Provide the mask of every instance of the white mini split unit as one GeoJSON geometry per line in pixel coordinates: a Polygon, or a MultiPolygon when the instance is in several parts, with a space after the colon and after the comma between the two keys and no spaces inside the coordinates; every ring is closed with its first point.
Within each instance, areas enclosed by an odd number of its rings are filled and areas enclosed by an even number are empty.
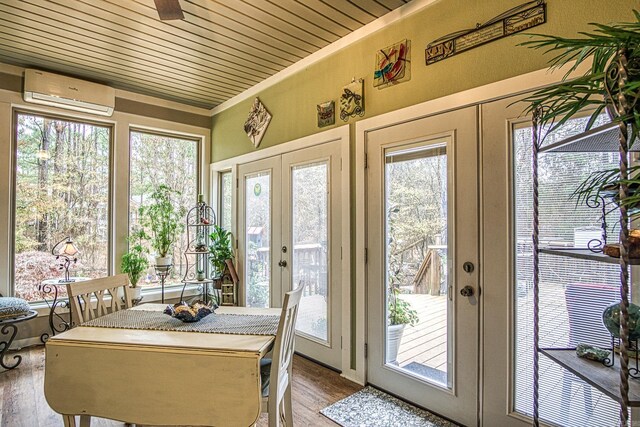
{"type": "Polygon", "coordinates": [[[32,69],[26,69],[24,83],[24,100],[28,102],[52,106],[82,112],[105,116],[111,116],[114,110],[115,100],[115,90],[110,87],[69,77],[32,69]]]}

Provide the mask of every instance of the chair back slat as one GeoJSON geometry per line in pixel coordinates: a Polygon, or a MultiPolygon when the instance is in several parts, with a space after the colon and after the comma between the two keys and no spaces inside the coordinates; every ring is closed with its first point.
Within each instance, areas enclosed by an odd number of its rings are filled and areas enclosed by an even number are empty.
{"type": "Polygon", "coordinates": [[[300,285],[297,289],[286,293],[273,349],[273,355],[270,374],[271,380],[269,387],[269,412],[272,412],[272,405],[278,405],[291,379],[295,337],[295,327],[299,305],[304,287],[304,285],[300,285]]]}
{"type": "Polygon", "coordinates": [[[132,307],[132,297],[129,285],[128,276],[125,274],[121,274],[112,276],[80,282],[75,282],[67,284],[67,290],[71,312],[72,326],[74,319],[79,324],[102,316],[109,313],[132,307]],[[119,293],[119,289],[122,289],[123,302],[119,293]]]}

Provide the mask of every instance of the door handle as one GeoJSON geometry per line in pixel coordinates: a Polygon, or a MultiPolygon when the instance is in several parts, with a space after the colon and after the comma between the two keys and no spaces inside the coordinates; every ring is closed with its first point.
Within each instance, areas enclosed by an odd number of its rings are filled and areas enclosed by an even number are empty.
{"type": "Polygon", "coordinates": [[[472,286],[468,285],[466,286],[465,286],[460,290],[460,294],[465,297],[470,297],[474,295],[474,289],[472,286]]]}
{"type": "Polygon", "coordinates": [[[280,260],[278,264],[281,267],[286,267],[287,265],[287,264],[286,260],[280,260]]]}

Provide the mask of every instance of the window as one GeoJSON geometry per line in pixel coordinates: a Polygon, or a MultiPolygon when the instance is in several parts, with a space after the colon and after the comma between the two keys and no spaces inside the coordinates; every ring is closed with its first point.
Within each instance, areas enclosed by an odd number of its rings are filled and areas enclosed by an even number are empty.
{"type": "MultiPolygon", "coordinates": [[[[618,301],[619,266],[540,254],[540,347],[572,348],[581,342],[605,348],[611,346],[610,337],[600,322],[604,307],[618,301]]],[[[542,153],[539,158],[540,244],[550,246],[586,247],[590,240],[601,236],[600,210],[587,207],[570,198],[575,188],[594,171],[615,168],[618,164],[618,153],[542,153]]],[[[532,415],[533,324],[532,207],[532,143],[530,126],[514,130],[514,183],[516,238],[516,278],[514,298],[515,314],[515,409],[519,412],[532,415]]],[[[607,426],[615,424],[619,409],[617,403],[541,354],[540,359],[540,419],[552,424],[572,426],[607,426]]],[[[570,120],[562,129],[546,138],[545,145],[583,131],[587,118],[570,120]]],[[[608,234],[613,241],[619,230],[614,219],[615,211],[609,220],[608,234]]],[[[595,126],[604,122],[602,118],[595,126]]]]}
{"type": "MultiPolygon", "coordinates": [[[[139,208],[147,204],[152,193],[159,185],[165,185],[177,192],[176,197],[179,206],[187,212],[197,203],[199,169],[198,164],[199,141],[138,131],[131,131],[130,136],[130,181],[129,228],[130,232],[139,226],[139,208]]],[[[186,231],[184,231],[178,240],[173,246],[173,252],[168,255],[173,257],[173,268],[170,276],[166,280],[165,284],[179,284],[184,274],[184,260],[183,253],[186,249],[186,231]]],[[[150,254],[150,266],[146,275],[141,278],[141,285],[158,286],[159,282],[153,267],[153,254],[150,254]]]]}
{"type": "Polygon", "coordinates": [[[232,171],[221,172],[219,176],[220,178],[220,196],[219,207],[220,205],[219,214],[219,225],[227,231],[231,231],[232,205],[232,171]]]}
{"type": "MultiPolygon", "coordinates": [[[[71,263],[70,275],[95,278],[109,275],[109,246],[110,166],[111,128],[103,126],[26,113],[18,113],[16,117],[17,127],[15,138],[15,158],[14,261],[14,295],[30,301],[42,300],[43,296],[36,287],[45,279],[62,278],[63,273],[51,252],[56,244],[67,237],[71,238],[79,252],[77,263],[71,263]]],[[[65,292],[62,286],[58,291],[65,292]]]]}

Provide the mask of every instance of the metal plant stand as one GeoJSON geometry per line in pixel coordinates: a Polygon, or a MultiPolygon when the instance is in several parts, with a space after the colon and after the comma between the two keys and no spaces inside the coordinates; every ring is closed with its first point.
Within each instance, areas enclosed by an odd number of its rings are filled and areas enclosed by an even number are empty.
{"type": "Polygon", "coordinates": [[[21,316],[0,320],[0,326],[1,324],[0,332],[2,336],[8,336],[8,341],[0,341],[0,366],[6,370],[10,370],[16,368],[21,363],[22,357],[19,355],[12,356],[15,361],[12,365],[4,362],[5,355],[12,343],[17,333],[17,328],[14,324],[32,319],[37,316],[37,312],[31,309],[28,313],[21,316]]]}
{"type": "Polygon", "coordinates": [[[154,265],[156,276],[160,279],[161,287],[161,301],[164,305],[165,299],[164,300],[165,289],[165,283],[166,279],[170,274],[172,269],[172,265],[162,266],[154,265]]]}
{"type": "Polygon", "coordinates": [[[45,280],[38,286],[38,290],[43,294],[43,299],[49,309],[49,314],[48,318],[51,335],[47,332],[43,333],[40,338],[41,342],[44,343],[52,336],[70,329],[71,325],[71,319],[68,321],[58,313],[56,312],[56,308],[58,307],[66,309],[71,309],[67,299],[60,299],[58,287],[66,287],[67,284],[81,281],[88,280],[88,278],[82,277],[76,277],[70,282],[61,281],[60,279],[49,279],[45,280]],[[44,295],[53,293],[53,299],[47,299],[44,295]]]}

